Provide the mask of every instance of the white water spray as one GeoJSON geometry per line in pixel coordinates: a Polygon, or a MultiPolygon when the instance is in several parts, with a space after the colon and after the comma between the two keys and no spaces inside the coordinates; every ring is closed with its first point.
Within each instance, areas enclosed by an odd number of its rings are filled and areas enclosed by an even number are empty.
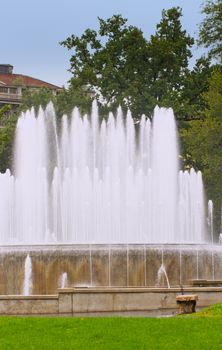
{"type": "Polygon", "coordinates": [[[32,284],[32,264],[31,259],[29,255],[30,254],[28,254],[25,260],[24,275],[23,293],[23,295],[27,296],[31,294],[32,284]]]}
{"type": "Polygon", "coordinates": [[[120,108],[115,117],[111,114],[100,123],[96,104],[94,102],[91,116],[80,117],[79,111],[75,108],[71,118],[63,117],[61,132],[57,134],[56,117],[52,104],[48,105],[46,111],[40,110],[36,117],[32,109],[19,118],[16,134],[15,161],[15,173],[13,177],[8,170],[5,174],[0,174],[0,244],[34,244],[55,243],[90,244],[101,243],[108,244],[123,243],[127,244],[138,243],[201,243],[205,241],[205,219],[202,178],[200,172],[191,171],[179,172],[177,137],[177,131],[173,113],[171,109],[156,108],[152,122],[143,115],[138,131],[129,112],[125,118],[120,108]]]}
{"type": "Polygon", "coordinates": [[[208,202],[208,221],[210,236],[212,245],[213,244],[214,238],[214,234],[213,219],[213,203],[210,199],[208,202]]]}
{"type": "Polygon", "coordinates": [[[66,272],[62,273],[62,274],[60,278],[60,288],[66,288],[67,286],[68,279],[68,275],[67,272],[66,272]]]}
{"type": "Polygon", "coordinates": [[[164,264],[162,263],[158,271],[157,276],[157,286],[160,286],[161,280],[163,278],[165,278],[167,286],[167,288],[170,288],[170,285],[168,277],[164,264]]]}

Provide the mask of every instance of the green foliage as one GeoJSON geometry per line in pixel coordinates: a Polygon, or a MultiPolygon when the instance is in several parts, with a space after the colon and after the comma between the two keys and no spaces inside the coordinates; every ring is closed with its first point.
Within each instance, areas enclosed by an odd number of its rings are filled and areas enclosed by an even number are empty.
{"type": "Polygon", "coordinates": [[[203,94],[203,98],[205,99],[207,106],[206,114],[211,117],[220,120],[222,123],[222,67],[217,67],[214,71],[210,80],[209,81],[209,87],[208,91],[203,94]]]}
{"type": "Polygon", "coordinates": [[[153,86],[156,93],[156,97],[158,101],[164,101],[164,97],[168,98],[167,92],[169,91],[170,93],[181,90],[185,76],[188,70],[188,59],[192,56],[190,49],[194,43],[194,40],[187,34],[185,30],[182,30],[182,26],[179,18],[182,16],[182,12],[180,8],[173,8],[163,12],[161,21],[157,26],[156,34],[151,36],[149,47],[151,51],[151,69],[154,82],[153,86]]]}
{"type": "Polygon", "coordinates": [[[205,2],[203,7],[202,12],[205,16],[205,17],[200,26],[199,37],[199,44],[205,47],[210,49],[209,53],[211,57],[218,59],[221,64],[222,62],[222,0],[209,0],[205,2]]]}
{"type": "Polygon", "coordinates": [[[11,169],[11,166],[13,162],[12,155],[12,151],[14,139],[15,129],[16,128],[17,116],[13,114],[12,114],[4,121],[4,125],[0,127],[0,172],[5,172],[6,169],[9,168],[11,169]]]}
{"type": "Polygon", "coordinates": [[[215,203],[220,203],[222,196],[222,178],[221,174],[222,164],[221,150],[222,146],[222,122],[209,117],[204,120],[191,121],[188,128],[181,129],[181,134],[184,150],[186,165],[189,164],[202,171],[206,185],[208,198],[213,199],[215,203]]]}
{"type": "Polygon", "coordinates": [[[81,112],[85,113],[89,112],[90,108],[91,108],[92,98],[89,91],[80,87],[76,86],[72,86],[68,89],[62,89],[56,96],[50,89],[44,88],[39,89],[34,91],[27,89],[24,91],[22,104],[19,110],[24,111],[33,107],[34,107],[37,113],[39,107],[45,108],[50,101],[53,102],[58,117],[60,117],[64,114],[70,115],[74,107],[75,106],[79,107],[81,112]]]}
{"type": "Polygon", "coordinates": [[[16,124],[17,119],[11,110],[11,106],[10,105],[6,105],[0,108],[0,172],[5,172],[6,169],[9,168],[12,163],[12,151],[13,145],[14,135],[16,124]]]}
{"type": "Polygon", "coordinates": [[[38,110],[40,105],[44,108],[45,108],[47,104],[51,101],[53,102],[55,99],[55,97],[52,91],[51,90],[44,87],[43,88],[37,89],[36,90],[26,89],[23,91],[22,100],[22,105],[20,109],[24,111],[31,108],[32,107],[34,107],[36,111],[38,110]]]}
{"type": "Polygon", "coordinates": [[[146,40],[141,30],[136,27],[127,25],[127,20],[118,14],[106,20],[99,18],[99,32],[88,29],[79,37],[72,35],[60,44],[73,51],[70,61],[70,70],[73,75],[71,86],[89,89],[99,99],[103,100],[104,109],[113,111],[119,104],[125,109],[129,107],[136,118],[144,113],[151,115],[156,104],[167,106],[173,106],[176,110],[180,103],[178,102],[186,73],[188,69],[188,61],[191,56],[190,49],[195,41],[182,29],[180,20],[182,13],[180,8],[173,8],[162,13],[162,18],[156,29],[156,33],[150,37],[150,41],[146,40]]]}
{"type": "Polygon", "coordinates": [[[203,94],[207,92],[209,87],[209,79],[211,76],[213,68],[210,64],[210,59],[202,57],[197,60],[195,65],[192,71],[188,72],[185,77],[184,82],[184,88],[181,94],[180,107],[181,111],[180,113],[183,117],[182,119],[186,121],[194,119],[199,119],[204,117],[204,111],[207,106],[207,102],[204,98],[203,94]]]}
{"type": "Polygon", "coordinates": [[[217,69],[209,80],[209,90],[203,94],[202,98],[207,107],[205,110],[205,119],[188,122],[186,128],[181,129],[181,133],[185,162],[187,166],[193,166],[197,169],[201,170],[203,174],[207,196],[213,200],[215,207],[215,215],[217,232],[220,228],[220,216],[222,192],[222,178],[221,174],[222,164],[222,153],[221,155],[222,144],[222,72],[217,69]]]}
{"type": "Polygon", "coordinates": [[[5,117],[10,113],[11,109],[11,105],[4,105],[4,106],[0,108],[0,123],[1,125],[4,124],[5,117]]]}
{"type": "Polygon", "coordinates": [[[90,92],[87,91],[82,88],[71,86],[69,89],[61,91],[56,97],[54,101],[55,107],[58,117],[61,117],[63,114],[70,115],[74,107],[75,106],[79,108],[82,114],[89,113],[90,109],[91,109],[92,99],[90,92]]]}
{"type": "Polygon", "coordinates": [[[221,318],[222,316],[222,304],[215,304],[211,306],[202,310],[199,312],[193,315],[189,315],[188,317],[202,317],[209,318],[214,317],[221,318]]]}

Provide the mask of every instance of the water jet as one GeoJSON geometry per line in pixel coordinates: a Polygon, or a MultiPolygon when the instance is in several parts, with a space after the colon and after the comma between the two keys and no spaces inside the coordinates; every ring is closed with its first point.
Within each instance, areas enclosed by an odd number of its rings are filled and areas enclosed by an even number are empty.
{"type": "Polygon", "coordinates": [[[99,118],[97,104],[93,103],[91,116],[81,116],[79,110],[75,107],[71,117],[64,116],[59,129],[53,105],[50,103],[45,110],[40,109],[36,116],[33,109],[22,114],[19,118],[16,131],[13,174],[8,169],[5,174],[0,174],[0,274],[1,278],[0,293],[11,294],[20,294],[23,289],[22,275],[17,273],[19,267],[31,256],[32,294],[54,294],[59,286],[67,284],[71,286],[86,285],[93,287],[104,286],[155,286],[158,272],[165,275],[165,286],[178,286],[196,278],[222,278],[220,266],[222,266],[221,247],[213,245],[213,205],[209,203],[208,221],[205,213],[204,193],[201,172],[180,170],[179,150],[176,124],[172,109],[156,108],[152,120],[142,116],[139,126],[135,126],[130,111],[125,116],[120,108],[101,122],[99,118]],[[6,265],[16,279],[16,283],[2,272],[6,265]]]}

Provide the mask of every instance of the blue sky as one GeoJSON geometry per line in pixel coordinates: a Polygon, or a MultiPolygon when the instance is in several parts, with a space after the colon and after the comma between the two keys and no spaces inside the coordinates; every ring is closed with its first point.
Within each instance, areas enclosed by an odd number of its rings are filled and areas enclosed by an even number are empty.
{"type": "MultiPolygon", "coordinates": [[[[120,14],[129,19],[129,24],[135,25],[141,28],[147,38],[155,31],[155,26],[159,21],[161,17],[161,12],[163,8],[167,9],[173,6],[180,6],[183,10],[183,17],[182,22],[185,29],[192,35],[197,37],[198,31],[198,25],[202,19],[201,8],[202,0],[107,0],[77,0],[18,0],[10,1],[0,0],[1,16],[0,26],[1,48],[0,62],[14,64],[14,72],[33,76],[40,79],[59,85],[65,85],[70,75],[67,71],[69,67],[69,52],[58,44],[72,33],[79,35],[87,28],[98,28],[97,16],[104,18],[108,18],[115,14],[120,14]]],[[[196,58],[201,52],[194,48],[193,53],[196,58]]]]}

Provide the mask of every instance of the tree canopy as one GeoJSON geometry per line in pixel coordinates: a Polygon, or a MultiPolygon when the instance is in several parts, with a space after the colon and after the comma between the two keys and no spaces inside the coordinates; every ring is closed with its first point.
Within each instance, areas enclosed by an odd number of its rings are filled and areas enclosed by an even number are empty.
{"type": "Polygon", "coordinates": [[[192,166],[202,171],[207,194],[207,198],[211,198],[214,202],[215,210],[216,225],[219,231],[220,226],[221,216],[222,181],[221,171],[222,167],[222,156],[221,152],[222,146],[222,70],[217,67],[214,71],[208,82],[209,86],[208,90],[202,95],[203,102],[205,103],[204,118],[198,120],[194,120],[187,123],[186,128],[181,129],[182,142],[185,165],[189,167],[188,168],[192,166]]]}
{"type": "Polygon", "coordinates": [[[218,60],[222,63],[222,0],[207,0],[202,9],[202,13],[206,16],[205,17],[200,26],[199,39],[199,44],[209,49],[209,55],[214,58],[218,60]]]}
{"type": "Polygon", "coordinates": [[[73,34],[60,44],[73,51],[70,61],[70,70],[73,76],[70,82],[71,86],[84,87],[88,92],[93,94],[108,110],[120,105],[124,108],[130,108],[134,116],[137,117],[144,113],[150,116],[156,104],[175,107],[180,106],[177,102],[181,96],[181,91],[188,68],[188,62],[191,55],[191,50],[194,40],[183,29],[180,21],[182,14],[181,8],[174,8],[163,11],[161,21],[157,24],[155,33],[148,41],[144,36],[141,30],[135,26],[127,25],[127,20],[120,15],[116,15],[106,20],[99,18],[99,30],[86,29],[82,36],[78,37],[73,34]]]}

